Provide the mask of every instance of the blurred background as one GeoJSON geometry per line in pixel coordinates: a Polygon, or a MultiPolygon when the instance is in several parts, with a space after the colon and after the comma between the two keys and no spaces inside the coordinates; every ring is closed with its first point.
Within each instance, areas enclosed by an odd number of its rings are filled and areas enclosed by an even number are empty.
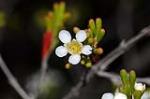
{"type": "MultiPolygon", "coordinates": [[[[46,11],[52,10],[53,3],[61,1],[59,0],[0,0],[0,20],[2,21],[0,25],[0,52],[2,56],[9,68],[22,86],[23,86],[25,90],[32,93],[36,92],[38,77],[41,64],[42,37],[45,30],[42,28],[38,22],[38,18],[46,11]]],[[[67,11],[71,13],[71,17],[65,25],[65,29],[72,31],[73,26],[77,26],[83,29],[87,28],[88,23],[89,19],[98,17],[102,18],[103,22],[103,26],[106,31],[106,35],[99,45],[101,47],[104,49],[104,53],[101,58],[108,54],[111,51],[124,39],[129,39],[135,35],[143,28],[150,25],[150,0],[66,0],[66,5],[67,11]]],[[[71,87],[77,83],[81,75],[82,69],[79,65],[74,68],[67,71],[64,67],[66,59],[59,58],[53,53],[48,61],[49,71],[47,75],[47,81],[49,89],[45,88],[44,91],[47,92],[42,98],[39,97],[39,99],[61,99],[69,90],[71,87]]],[[[108,71],[119,73],[120,69],[124,68],[128,70],[134,69],[139,77],[150,77],[150,38],[146,37],[140,41],[132,48],[128,51],[122,56],[112,63],[108,71]]],[[[100,99],[102,93],[106,92],[113,91],[112,84],[107,79],[98,77],[95,76],[89,84],[82,89],[80,97],[76,97],[72,99],[100,99]]],[[[0,69],[0,98],[3,99],[22,99],[16,92],[9,84],[5,76],[0,69]]]]}

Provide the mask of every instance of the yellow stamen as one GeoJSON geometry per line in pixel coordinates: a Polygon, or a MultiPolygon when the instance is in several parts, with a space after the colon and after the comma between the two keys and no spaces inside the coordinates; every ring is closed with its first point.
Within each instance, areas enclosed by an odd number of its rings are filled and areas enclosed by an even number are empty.
{"type": "Polygon", "coordinates": [[[66,47],[69,53],[72,54],[80,54],[81,52],[82,47],[83,47],[81,43],[76,41],[77,40],[72,40],[71,42],[66,44],[66,47]]]}

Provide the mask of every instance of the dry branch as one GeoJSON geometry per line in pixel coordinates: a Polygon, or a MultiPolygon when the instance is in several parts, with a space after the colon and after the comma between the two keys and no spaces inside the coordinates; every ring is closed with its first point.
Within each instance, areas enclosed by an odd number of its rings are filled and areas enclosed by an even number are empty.
{"type": "MultiPolygon", "coordinates": [[[[86,83],[88,83],[95,74],[97,74],[103,77],[109,78],[112,82],[116,83],[117,82],[119,78],[118,79],[118,75],[114,74],[115,75],[110,75],[105,72],[105,75],[104,72],[112,62],[118,58],[118,57],[122,55],[133,46],[140,40],[144,37],[146,36],[150,36],[150,26],[147,27],[141,30],[139,34],[126,41],[124,40],[122,41],[118,47],[111,52],[105,57],[96,64],[94,66],[93,65],[91,69],[87,75],[85,79],[86,79],[86,83]],[[113,78],[115,79],[112,79],[113,78]]],[[[78,96],[80,92],[80,90],[82,87],[82,85],[79,86],[81,87],[77,86],[80,84],[84,84],[82,82],[82,80],[80,80],[77,85],[71,88],[71,90],[75,90],[74,91],[70,91],[66,96],[65,95],[63,99],[70,99],[75,96],[78,96]],[[77,94],[74,94],[75,93],[77,94]]],[[[150,84],[150,82],[149,78],[139,78],[138,80],[142,82],[144,82],[148,84],[150,84]]]]}

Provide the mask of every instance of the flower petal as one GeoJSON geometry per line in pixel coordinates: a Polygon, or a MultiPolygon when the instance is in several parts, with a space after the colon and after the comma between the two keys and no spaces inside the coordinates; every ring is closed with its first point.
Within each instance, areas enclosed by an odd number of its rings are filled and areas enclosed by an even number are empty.
{"type": "Polygon", "coordinates": [[[144,93],[141,98],[142,99],[150,99],[150,92],[148,91],[144,92],[144,93]]]}
{"type": "Polygon", "coordinates": [[[61,30],[59,33],[59,38],[61,41],[61,42],[65,43],[69,43],[71,40],[71,36],[70,32],[69,32],[66,30],[61,30]]]}
{"type": "Polygon", "coordinates": [[[142,91],[144,91],[146,89],[145,86],[146,88],[145,84],[139,83],[135,83],[135,87],[134,85],[135,90],[142,91]]]}
{"type": "Polygon", "coordinates": [[[76,40],[79,42],[83,42],[87,37],[87,35],[85,31],[83,30],[79,30],[81,31],[77,32],[76,36],[76,40]]]}
{"type": "Polygon", "coordinates": [[[70,63],[74,65],[78,64],[80,62],[81,58],[81,56],[79,55],[72,55],[69,57],[69,61],[68,59],[69,63],[70,63]]]}
{"type": "Polygon", "coordinates": [[[115,94],[114,99],[127,99],[127,96],[125,94],[121,93],[120,94],[119,92],[115,94]]]}
{"type": "Polygon", "coordinates": [[[114,97],[112,93],[105,93],[103,94],[101,99],[113,99],[113,97],[114,97]]]}
{"type": "Polygon", "coordinates": [[[68,52],[67,53],[67,49],[63,46],[60,46],[56,48],[55,53],[58,57],[62,57],[66,56],[68,52]]]}
{"type": "Polygon", "coordinates": [[[90,55],[92,52],[92,47],[89,45],[84,45],[81,52],[86,55],[90,55]]]}

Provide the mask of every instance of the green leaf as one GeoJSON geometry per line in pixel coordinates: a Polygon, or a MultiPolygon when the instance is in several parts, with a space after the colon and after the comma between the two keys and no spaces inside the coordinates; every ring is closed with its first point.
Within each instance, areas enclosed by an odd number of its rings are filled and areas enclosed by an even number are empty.
{"type": "Polygon", "coordinates": [[[129,81],[129,75],[126,70],[122,69],[120,72],[120,74],[123,86],[122,84],[123,87],[122,88],[123,93],[124,93],[129,97],[131,97],[132,93],[132,88],[129,81]]]}
{"type": "Polygon", "coordinates": [[[96,21],[96,28],[97,30],[101,30],[102,26],[102,22],[101,18],[97,18],[96,21]]]}
{"type": "Polygon", "coordinates": [[[97,36],[96,37],[98,42],[100,42],[104,36],[105,34],[105,32],[102,28],[101,30],[97,30],[98,32],[97,31],[97,36]]]}
{"type": "Polygon", "coordinates": [[[58,37],[57,38],[60,29],[63,28],[63,25],[66,20],[66,11],[65,13],[66,7],[64,2],[59,2],[61,3],[55,3],[53,6],[53,11],[50,11],[47,16],[45,20],[46,27],[47,31],[51,31],[53,34],[54,39],[53,40],[52,48],[54,48],[58,43],[58,39],[57,41],[58,37]]]}
{"type": "Polygon", "coordinates": [[[128,74],[125,69],[122,69],[120,72],[120,74],[123,85],[129,84],[129,78],[128,74]]]}
{"type": "Polygon", "coordinates": [[[100,42],[104,36],[105,34],[104,28],[103,30],[102,27],[102,22],[101,18],[97,18],[95,22],[93,19],[90,19],[89,22],[89,27],[91,31],[92,32],[88,32],[90,33],[90,37],[92,37],[96,39],[96,42],[100,42]]]}
{"type": "Polygon", "coordinates": [[[89,22],[89,26],[91,30],[92,35],[91,33],[91,35],[92,37],[96,35],[95,33],[95,29],[96,29],[95,23],[93,19],[90,19],[89,22]]]}
{"type": "Polygon", "coordinates": [[[96,37],[98,42],[100,42],[102,39],[105,33],[104,29],[102,29],[102,22],[101,18],[97,18],[96,21],[96,35],[97,33],[96,37]]]}
{"type": "Polygon", "coordinates": [[[128,96],[130,96],[130,85],[128,84],[124,85],[123,84],[120,88],[120,92],[121,92],[127,95],[128,96]]]}
{"type": "Polygon", "coordinates": [[[59,3],[58,5],[58,3],[54,4],[54,17],[53,15],[54,18],[52,24],[53,24],[52,28],[55,35],[56,37],[57,35],[59,30],[63,24],[63,22],[65,11],[65,3],[63,2],[59,3]]]}
{"type": "Polygon", "coordinates": [[[136,80],[136,75],[135,71],[130,71],[129,75],[129,79],[131,88],[132,93],[134,91],[134,87],[136,80]]]}
{"type": "Polygon", "coordinates": [[[140,91],[134,91],[133,95],[134,97],[134,99],[141,99],[141,97],[143,93],[140,91]]]}
{"type": "Polygon", "coordinates": [[[52,31],[51,29],[53,26],[52,22],[53,24],[53,12],[49,12],[47,17],[45,18],[45,22],[47,30],[51,30],[52,31]]]}
{"type": "Polygon", "coordinates": [[[96,31],[95,35],[96,33],[96,38],[99,43],[100,38],[101,39],[103,35],[103,33],[101,33],[102,24],[102,20],[99,18],[97,18],[96,21],[96,29],[95,33],[96,31]]]}
{"type": "Polygon", "coordinates": [[[97,18],[96,21],[96,37],[98,42],[100,42],[100,41],[103,37],[105,33],[105,31],[102,31],[102,22],[101,18],[97,18]]]}

